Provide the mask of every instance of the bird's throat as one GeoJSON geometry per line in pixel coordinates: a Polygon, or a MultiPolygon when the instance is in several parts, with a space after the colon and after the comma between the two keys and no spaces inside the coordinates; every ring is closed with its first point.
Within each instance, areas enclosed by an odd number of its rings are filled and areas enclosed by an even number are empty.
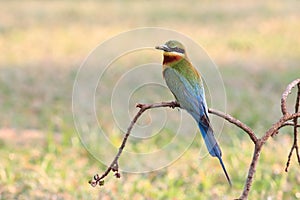
{"type": "Polygon", "coordinates": [[[167,65],[173,63],[174,63],[182,59],[182,56],[178,55],[164,55],[163,64],[163,65],[167,65]]]}

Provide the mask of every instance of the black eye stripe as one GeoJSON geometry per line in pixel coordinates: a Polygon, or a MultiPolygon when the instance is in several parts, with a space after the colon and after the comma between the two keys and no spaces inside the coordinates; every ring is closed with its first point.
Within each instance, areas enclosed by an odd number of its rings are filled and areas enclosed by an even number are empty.
{"type": "Polygon", "coordinates": [[[175,47],[174,48],[170,48],[170,50],[176,52],[184,54],[185,52],[185,50],[181,48],[175,47]]]}

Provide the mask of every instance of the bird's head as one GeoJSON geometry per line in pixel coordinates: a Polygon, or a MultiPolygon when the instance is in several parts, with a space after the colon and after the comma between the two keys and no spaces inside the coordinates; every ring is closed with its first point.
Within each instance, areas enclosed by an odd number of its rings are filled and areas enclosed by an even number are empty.
{"type": "Polygon", "coordinates": [[[185,57],[185,49],[183,45],[179,42],[175,40],[171,40],[165,43],[165,44],[154,47],[157,49],[165,51],[164,52],[164,56],[178,56],[185,57]]]}

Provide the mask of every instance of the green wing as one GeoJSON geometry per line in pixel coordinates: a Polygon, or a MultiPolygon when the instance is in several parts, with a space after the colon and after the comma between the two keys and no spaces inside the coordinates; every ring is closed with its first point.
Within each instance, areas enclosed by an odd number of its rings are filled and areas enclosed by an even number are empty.
{"type": "Polygon", "coordinates": [[[164,77],[166,81],[167,85],[171,91],[182,108],[186,110],[198,121],[200,117],[204,114],[207,115],[207,109],[204,92],[203,88],[199,82],[195,82],[193,86],[190,81],[189,81],[175,69],[168,67],[163,72],[164,77]]]}

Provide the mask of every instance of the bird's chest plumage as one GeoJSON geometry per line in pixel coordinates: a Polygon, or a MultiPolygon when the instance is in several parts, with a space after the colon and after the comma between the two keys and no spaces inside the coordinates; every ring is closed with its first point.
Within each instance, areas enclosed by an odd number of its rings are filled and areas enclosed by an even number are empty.
{"type": "Polygon", "coordinates": [[[166,66],[171,65],[178,62],[182,60],[182,57],[178,55],[171,55],[165,54],[167,55],[164,55],[163,65],[166,66]]]}
{"type": "MultiPolygon", "coordinates": [[[[163,66],[163,75],[166,82],[168,86],[171,90],[173,93],[177,93],[182,92],[183,89],[187,89],[191,91],[195,89],[199,84],[200,80],[199,74],[197,72],[186,59],[180,59],[182,60],[178,60],[171,62],[173,63],[164,64],[163,66]]],[[[164,59],[164,63],[166,59],[169,59],[165,57],[164,59]]]]}

